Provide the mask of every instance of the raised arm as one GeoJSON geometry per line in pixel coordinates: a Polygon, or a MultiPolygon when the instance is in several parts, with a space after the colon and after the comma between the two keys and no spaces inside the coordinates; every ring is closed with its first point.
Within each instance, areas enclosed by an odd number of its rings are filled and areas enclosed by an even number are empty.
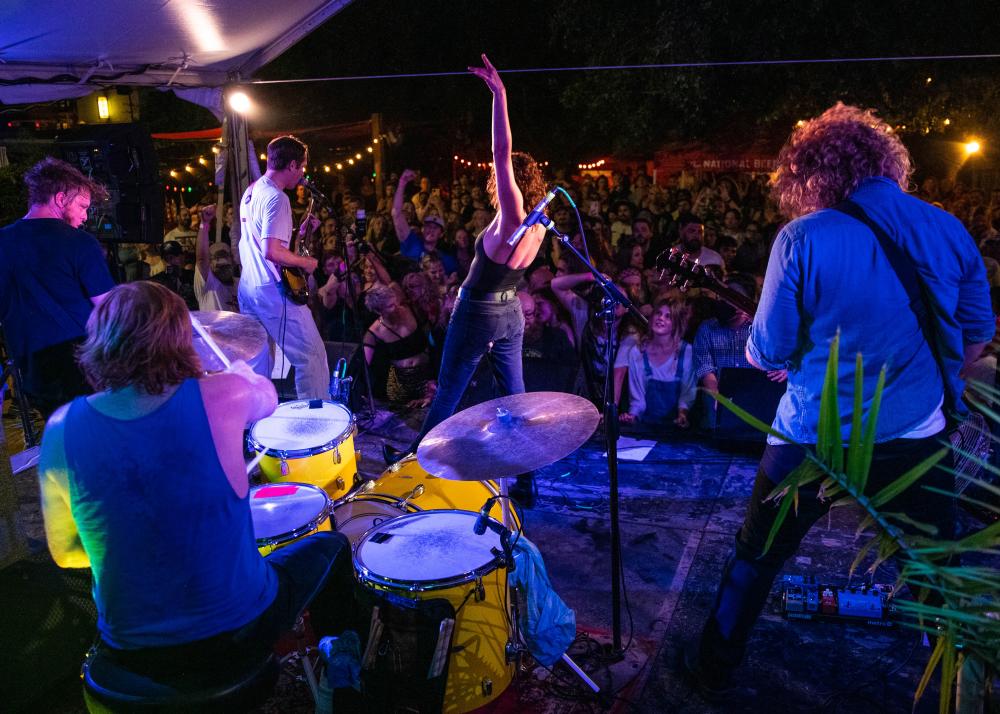
{"type": "Polygon", "coordinates": [[[47,543],[53,559],[58,566],[65,568],[84,568],[90,565],[89,558],[83,547],[71,509],[69,485],[69,468],[65,453],[64,424],[69,405],[62,407],[53,414],[49,421],[43,438],[38,471],[43,519],[47,543]]]}
{"type": "Polygon", "coordinates": [[[402,174],[393,197],[391,212],[393,223],[398,239],[401,244],[405,241],[409,234],[410,230],[409,224],[403,209],[405,187],[415,178],[416,174],[412,169],[406,169],[402,174]]]}
{"type": "Polygon", "coordinates": [[[209,242],[209,232],[211,223],[215,216],[216,208],[214,204],[209,204],[204,207],[201,212],[201,220],[199,224],[196,242],[196,269],[201,276],[202,280],[207,280],[210,265],[209,242]]]}

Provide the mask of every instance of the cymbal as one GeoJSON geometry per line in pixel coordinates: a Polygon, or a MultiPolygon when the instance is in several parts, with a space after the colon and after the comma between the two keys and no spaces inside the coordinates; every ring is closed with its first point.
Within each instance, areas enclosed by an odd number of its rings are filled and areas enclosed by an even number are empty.
{"type": "Polygon", "coordinates": [[[418,445],[417,456],[420,465],[429,473],[449,480],[486,480],[511,477],[551,464],[576,450],[594,433],[600,418],[598,410],[587,400],[578,396],[560,392],[533,392],[512,395],[481,403],[456,414],[433,428],[418,445]]]}
{"type": "MultiPolygon", "coordinates": [[[[267,348],[267,334],[262,324],[253,317],[227,311],[192,311],[192,315],[199,320],[230,361],[241,360],[250,363],[267,348]]],[[[206,371],[222,371],[224,366],[207,344],[195,331],[193,337],[193,345],[206,371]]]]}

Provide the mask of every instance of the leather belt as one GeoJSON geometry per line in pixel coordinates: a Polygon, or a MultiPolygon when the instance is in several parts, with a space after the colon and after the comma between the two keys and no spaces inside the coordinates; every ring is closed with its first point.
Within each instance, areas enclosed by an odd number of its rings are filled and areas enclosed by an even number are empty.
{"type": "Polygon", "coordinates": [[[459,287],[458,298],[482,302],[488,302],[505,303],[512,299],[516,298],[517,290],[513,288],[502,291],[485,291],[472,288],[463,287],[459,287]]]}

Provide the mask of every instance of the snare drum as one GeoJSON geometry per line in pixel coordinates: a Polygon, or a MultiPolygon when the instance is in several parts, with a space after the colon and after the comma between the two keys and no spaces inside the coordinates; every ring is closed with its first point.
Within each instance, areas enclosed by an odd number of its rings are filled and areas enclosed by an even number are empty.
{"type": "Polygon", "coordinates": [[[265,556],[290,543],[317,532],[331,530],[331,501],[323,490],[310,484],[300,483],[282,483],[250,487],[249,498],[255,536],[259,551],[265,556]]]}
{"type": "MultiPolygon", "coordinates": [[[[498,494],[497,484],[491,481],[453,481],[431,475],[420,466],[415,456],[410,456],[398,462],[385,471],[377,480],[365,482],[363,486],[333,506],[338,530],[354,545],[371,527],[408,513],[436,509],[452,509],[478,512],[489,498],[498,494]]],[[[502,523],[502,509],[499,500],[489,514],[502,523]]],[[[521,522],[516,510],[512,508],[515,523],[519,529],[521,522]]]]}
{"type": "Polygon", "coordinates": [[[482,537],[472,533],[477,513],[454,510],[441,510],[408,514],[376,526],[357,543],[355,550],[355,569],[362,586],[371,590],[414,600],[446,598],[456,610],[455,624],[451,642],[443,712],[454,714],[470,711],[487,704],[501,694],[512,681],[513,665],[506,662],[505,649],[510,636],[505,605],[507,601],[507,569],[498,566],[492,548],[501,549],[500,537],[489,529],[482,537]]]}
{"type": "Polygon", "coordinates": [[[298,400],[279,405],[271,415],[255,423],[250,430],[248,445],[254,451],[267,453],[260,461],[260,470],[269,481],[289,481],[311,483],[323,489],[333,498],[343,496],[354,484],[357,471],[357,457],[354,444],[356,429],[354,416],[344,405],[326,401],[320,402],[320,408],[311,409],[309,400],[298,400]]]}

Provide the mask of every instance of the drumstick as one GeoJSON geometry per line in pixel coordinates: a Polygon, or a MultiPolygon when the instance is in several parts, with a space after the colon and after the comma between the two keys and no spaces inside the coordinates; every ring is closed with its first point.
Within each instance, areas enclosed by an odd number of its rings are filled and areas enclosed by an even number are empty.
{"type": "Polygon", "coordinates": [[[246,469],[246,473],[249,475],[252,471],[260,462],[266,454],[267,450],[265,449],[256,454],[256,456],[247,464],[246,469]]]}
{"type": "Polygon", "coordinates": [[[190,314],[192,326],[222,363],[227,370],[230,366],[230,361],[199,320],[194,314],[190,314]]]}

